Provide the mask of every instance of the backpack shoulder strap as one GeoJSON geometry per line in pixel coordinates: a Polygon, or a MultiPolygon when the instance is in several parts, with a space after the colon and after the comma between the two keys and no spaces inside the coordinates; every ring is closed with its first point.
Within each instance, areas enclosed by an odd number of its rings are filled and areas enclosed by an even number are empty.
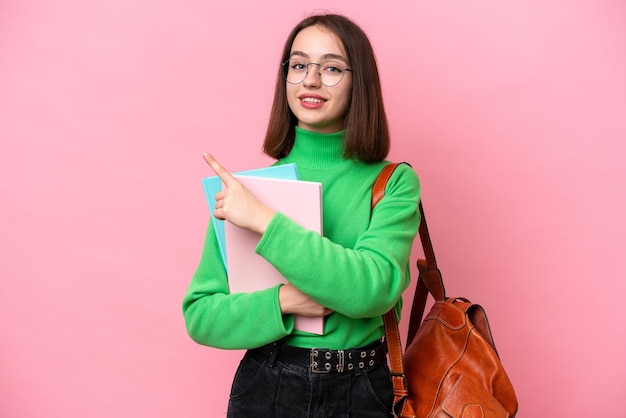
{"type": "MultiPolygon", "coordinates": [[[[392,307],[383,317],[385,332],[385,337],[389,355],[390,371],[394,397],[393,405],[395,410],[396,405],[400,405],[403,399],[408,398],[408,387],[402,361],[402,347],[395,307],[392,307]]],[[[374,183],[372,191],[371,211],[384,196],[387,183],[389,179],[400,163],[393,163],[385,166],[374,183]]]]}
{"type": "MultiPolygon", "coordinates": [[[[407,347],[413,339],[421,323],[427,299],[429,293],[432,294],[435,300],[445,300],[446,296],[442,277],[437,265],[435,255],[427,225],[422,203],[421,200],[419,204],[420,220],[419,233],[425,259],[417,259],[417,266],[419,271],[419,275],[416,286],[412,306],[407,339],[407,347]]],[[[384,196],[387,183],[396,169],[401,164],[405,164],[410,165],[407,163],[392,163],[383,167],[373,186],[371,208],[373,210],[375,206],[384,196]]]]}

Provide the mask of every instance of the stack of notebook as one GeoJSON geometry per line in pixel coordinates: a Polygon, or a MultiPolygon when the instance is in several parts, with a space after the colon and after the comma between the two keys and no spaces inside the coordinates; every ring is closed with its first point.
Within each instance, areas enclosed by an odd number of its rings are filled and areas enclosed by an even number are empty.
{"type": "MultiPolygon", "coordinates": [[[[258,234],[240,228],[230,223],[216,219],[213,215],[215,208],[215,194],[222,189],[222,182],[217,176],[202,179],[202,181],[223,261],[228,273],[230,293],[251,292],[265,289],[287,281],[273,266],[254,251],[260,239],[258,234]]],[[[299,180],[296,164],[288,164],[241,172],[232,174],[262,202],[273,209],[284,214],[306,229],[315,231],[321,235],[322,231],[321,183],[304,181],[299,180]]],[[[295,316],[295,328],[300,330],[323,335],[323,317],[311,317],[295,316]]]]}

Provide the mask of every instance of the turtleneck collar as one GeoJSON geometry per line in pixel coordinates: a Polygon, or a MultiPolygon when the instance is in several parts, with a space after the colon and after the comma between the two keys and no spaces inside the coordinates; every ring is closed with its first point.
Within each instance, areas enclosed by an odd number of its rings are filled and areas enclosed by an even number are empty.
{"type": "Polygon", "coordinates": [[[296,162],[299,167],[313,169],[326,169],[335,167],[341,164],[344,160],[343,156],[344,144],[343,137],[344,131],[328,134],[323,134],[305,130],[296,126],[295,129],[295,139],[293,147],[288,155],[285,159],[285,162],[296,162]]]}

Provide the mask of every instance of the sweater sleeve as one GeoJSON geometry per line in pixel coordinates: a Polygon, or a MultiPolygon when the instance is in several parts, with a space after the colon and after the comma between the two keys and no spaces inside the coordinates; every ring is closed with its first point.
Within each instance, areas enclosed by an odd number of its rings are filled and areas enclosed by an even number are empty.
{"type": "Polygon", "coordinates": [[[295,286],[323,305],[350,318],[367,318],[382,315],[395,305],[408,285],[410,275],[408,262],[412,246],[420,221],[418,208],[420,187],[417,175],[409,166],[401,165],[394,173],[387,185],[385,196],[372,211],[370,225],[359,237],[353,248],[346,248],[301,227],[281,213],[275,216],[257,246],[256,252],[266,259],[295,286]]]}
{"type": "Polygon", "coordinates": [[[281,314],[278,296],[279,286],[252,293],[229,294],[226,270],[222,262],[213,226],[210,222],[200,262],[194,274],[183,301],[183,313],[188,333],[193,340],[201,344],[224,349],[243,349],[254,348],[278,340],[291,333],[293,329],[293,316],[281,314]]]}

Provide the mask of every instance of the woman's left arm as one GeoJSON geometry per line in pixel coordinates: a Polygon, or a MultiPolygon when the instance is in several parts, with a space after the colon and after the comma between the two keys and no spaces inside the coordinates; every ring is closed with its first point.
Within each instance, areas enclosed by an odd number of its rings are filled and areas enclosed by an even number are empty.
{"type": "Polygon", "coordinates": [[[373,210],[369,227],[359,237],[353,248],[346,248],[301,227],[280,213],[273,218],[257,247],[257,252],[271,263],[296,287],[324,306],[352,318],[364,318],[382,315],[395,305],[403,292],[408,287],[410,272],[408,263],[413,242],[419,226],[420,218],[418,208],[420,189],[418,177],[410,167],[401,164],[388,182],[385,196],[373,210]]]}

